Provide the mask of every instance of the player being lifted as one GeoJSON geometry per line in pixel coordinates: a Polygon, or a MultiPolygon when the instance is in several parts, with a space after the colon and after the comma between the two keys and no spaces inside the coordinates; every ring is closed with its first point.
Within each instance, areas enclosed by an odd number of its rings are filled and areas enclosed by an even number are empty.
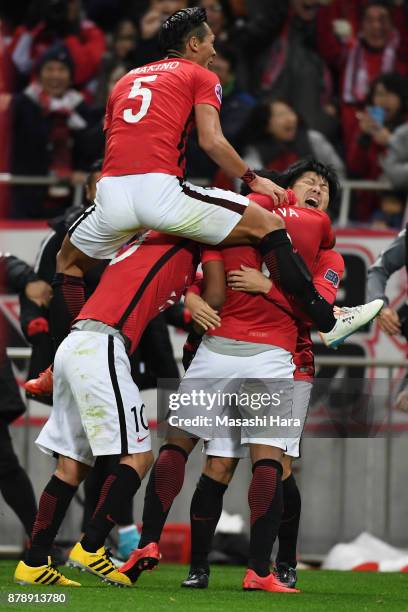
{"type": "Polygon", "coordinates": [[[250,244],[257,247],[273,278],[278,278],[283,289],[297,297],[320,331],[332,333],[327,343],[335,343],[377,314],[379,305],[370,305],[343,316],[334,317],[332,307],[318,293],[300,256],[293,252],[283,219],[263,209],[243,196],[214,188],[201,188],[184,181],[186,140],[191,127],[195,121],[200,146],[229,176],[241,178],[254,192],[270,196],[277,204],[285,201],[285,191],[270,180],[256,175],[245,163],[223,135],[219,118],[222,92],[218,77],[208,69],[214,54],[214,35],[207,23],[205,10],[197,7],[178,11],[167,19],[161,27],[160,40],[166,59],[131,70],[115,85],[107,104],[105,121],[106,141],[105,159],[94,205],[70,228],[57,259],[57,272],[53,286],[54,295],[51,305],[51,322],[57,345],[67,335],[71,321],[75,318],[84,302],[83,273],[99,259],[112,257],[117,248],[134,235],[136,229],[149,228],[212,245],[250,244]]]}

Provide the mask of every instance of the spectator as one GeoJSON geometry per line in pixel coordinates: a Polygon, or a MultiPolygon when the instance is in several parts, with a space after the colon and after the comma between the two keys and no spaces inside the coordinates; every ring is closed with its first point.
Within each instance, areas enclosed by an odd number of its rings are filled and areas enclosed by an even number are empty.
{"type": "MultiPolygon", "coordinates": [[[[217,54],[213,60],[211,68],[219,77],[223,92],[223,101],[220,113],[220,119],[223,132],[228,141],[232,143],[234,147],[238,144],[238,135],[248,118],[251,110],[255,104],[255,99],[246,92],[241,90],[237,83],[235,71],[237,56],[229,45],[221,43],[216,45],[217,54]]],[[[216,165],[209,159],[198,145],[195,130],[189,139],[187,157],[187,175],[197,177],[206,178],[216,186],[231,189],[232,185],[230,179],[218,170],[216,165]]]]}
{"type": "Polygon", "coordinates": [[[408,65],[399,55],[400,37],[393,23],[390,5],[382,0],[370,0],[364,8],[359,35],[348,46],[338,40],[337,45],[333,41],[333,49],[337,49],[338,66],[341,75],[342,119],[343,138],[346,145],[352,140],[353,134],[357,127],[356,110],[360,109],[364,103],[369,92],[370,85],[377,76],[388,72],[397,71],[404,75],[408,70],[408,65]]]}
{"type": "Polygon", "coordinates": [[[291,0],[289,12],[274,41],[269,47],[257,55],[260,65],[259,93],[270,94],[275,97],[285,99],[297,112],[303,116],[311,128],[319,131],[330,139],[335,139],[338,129],[338,121],[336,115],[336,109],[333,103],[333,86],[330,73],[324,61],[317,52],[315,31],[318,2],[305,2],[301,0],[291,0]]]}
{"type": "MultiPolygon", "coordinates": [[[[11,165],[12,173],[19,175],[37,175],[42,176],[53,174],[69,180],[73,171],[83,169],[80,150],[77,145],[77,135],[87,127],[91,114],[81,94],[70,87],[73,69],[72,61],[64,46],[60,45],[51,48],[43,55],[37,69],[38,80],[34,81],[21,93],[15,96],[12,103],[13,119],[12,132],[14,136],[11,165]]],[[[55,216],[69,204],[71,191],[68,184],[64,187],[15,187],[13,195],[13,216],[17,218],[41,218],[55,216]]]]}
{"type": "Polygon", "coordinates": [[[372,216],[373,226],[379,228],[393,229],[400,230],[402,225],[405,206],[407,197],[406,193],[402,192],[386,191],[381,194],[379,198],[379,206],[372,216]]]}
{"type": "Polygon", "coordinates": [[[80,18],[81,0],[31,0],[27,13],[26,23],[18,28],[15,32],[10,51],[18,73],[27,80],[41,56],[49,47],[63,43],[71,56],[73,64],[73,83],[77,86],[83,86],[96,75],[105,49],[105,40],[103,32],[92,22],[80,18]]]}
{"type": "Polygon", "coordinates": [[[141,18],[139,24],[140,39],[136,50],[137,66],[141,66],[148,63],[159,60],[164,56],[158,41],[158,33],[161,25],[171,14],[188,6],[188,0],[151,0],[149,9],[141,18]]]}
{"type": "Polygon", "coordinates": [[[308,130],[300,117],[288,103],[281,99],[274,99],[259,104],[254,108],[248,121],[241,135],[241,146],[244,158],[250,167],[271,169],[281,172],[298,159],[311,155],[324,164],[332,166],[340,177],[344,175],[344,165],[334,148],[322,134],[314,130],[308,130]]]}
{"type": "Polygon", "coordinates": [[[380,162],[386,177],[392,184],[395,189],[408,191],[408,124],[406,123],[395,130],[395,132],[391,135],[387,152],[385,156],[380,162]]]}
{"type": "Polygon", "coordinates": [[[110,79],[116,68],[121,68],[122,75],[132,68],[137,65],[136,53],[135,52],[138,37],[136,28],[134,24],[131,20],[121,20],[118,24],[114,32],[111,47],[104,55],[100,72],[97,79],[95,99],[94,104],[98,107],[105,106],[109,91],[111,90],[110,83],[110,79]]]}
{"type": "MultiPolygon", "coordinates": [[[[382,173],[382,159],[387,150],[392,134],[398,126],[405,122],[407,110],[407,103],[406,86],[403,78],[397,73],[387,73],[378,77],[372,83],[365,108],[356,114],[358,121],[358,126],[352,136],[347,149],[347,160],[349,169],[356,177],[375,180],[379,178],[382,173]]],[[[356,220],[367,222],[379,205],[379,199],[378,194],[371,192],[361,192],[358,197],[355,215],[356,220]]]]}

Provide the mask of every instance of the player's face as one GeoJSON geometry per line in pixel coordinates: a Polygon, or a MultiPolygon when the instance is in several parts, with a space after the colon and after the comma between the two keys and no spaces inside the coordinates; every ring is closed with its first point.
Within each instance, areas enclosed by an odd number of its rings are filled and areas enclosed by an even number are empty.
{"type": "Polygon", "coordinates": [[[71,79],[70,72],[66,65],[58,61],[51,60],[45,63],[40,72],[40,81],[43,88],[50,96],[57,97],[63,96],[69,87],[71,79]]]}
{"type": "Polygon", "coordinates": [[[205,26],[207,32],[202,40],[197,39],[197,45],[195,51],[195,57],[194,61],[198,64],[208,69],[212,62],[212,60],[216,54],[214,47],[215,36],[209,26],[206,23],[205,26]]]}
{"type": "Polygon", "coordinates": [[[291,188],[294,191],[298,201],[298,206],[307,208],[316,209],[324,211],[327,209],[329,202],[329,186],[327,180],[314,172],[306,172],[300,177],[299,177],[291,188]]]}

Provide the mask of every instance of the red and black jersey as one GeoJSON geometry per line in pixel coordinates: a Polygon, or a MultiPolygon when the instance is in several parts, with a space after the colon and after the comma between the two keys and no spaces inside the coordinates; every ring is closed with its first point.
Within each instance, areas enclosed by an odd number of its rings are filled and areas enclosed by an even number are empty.
{"type": "Polygon", "coordinates": [[[222,91],[217,75],[207,69],[186,59],[180,58],[163,60],[134,69],[120,79],[113,89],[107,104],[104,128],[108,130],[102,176],[114,176],[151,173],[163,173],[182,177],[184,173],[186,140],[194,120],[194,106],[198,104],[209,104],[220,110],[222,91]]]}
{"type": "Polygon", "coordinates": [[[77,320],[90,319],[102,322],[121,331],[130,343],[130,352],[134,351],[146,326],[152,319],[179,300],[185,289],[193,282],[199,258],[199,247],[193,242],[187,239],[169,236],[150,230],[139,240],[127,246],[107,267],[96,290],[85,304],[78,315],[77,320]]]}

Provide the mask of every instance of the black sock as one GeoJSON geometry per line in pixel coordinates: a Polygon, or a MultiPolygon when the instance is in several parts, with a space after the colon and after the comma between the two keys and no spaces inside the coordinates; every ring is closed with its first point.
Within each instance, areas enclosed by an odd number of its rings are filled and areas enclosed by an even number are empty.
{"type": "Polygon", "coordinates": [[[31,535],[37,513],[37,505],[32,485],[28,476],[20,465],[16,469],[0,477],[0,490],[6,503],[11,507],[18,517],[23,525],[29,538],[31,535]]]}
{"type": "Polygon", "coordinates": [[[89,552],[95,552],[104,545],[106,539],[114,525],[118,523],[122,505],[132,499],[141,484],[140,478],[136,471],[130,466],[125,464],[119,464],[106,479],[101,491],[97,507],[93,516],[87,527],[81,542],[83,548],[89,552]]]}
{"type": "Polygon", "coordinates": [[[44,490],[40,499],[38,512],[35,521],[31,537],[30,547],[26,554],[26,563],[31,566],[38,566],[47,564],[51,547],[68,508],[77,488],[59,479],[57,476],[53,475],[44,490]]]}
{"type": "Polygon", "coordinates": [[[83,278],[60,273],[56,273],[52,283],[53,293],[53,297],[50,303],[50,330],[57,348],[68,334],[73,320],[76,318],[85,302],[85,287],[83,278]]]}
{"type": "Polygon", "coordinates": [[[185,466],[188,456],[184,450],[176,445],[166,444],[160,450],[159,455],[151,471],[149,481],[146,490],[142,521],[143,523],[139,548],[143,548],[150,543],[159,541],[164,525],[173,502],[180,491],[184,482],[185,466]]]}
{"type": "Polygon", "coordinates": [[[209,572],[208,555],[210,551],[215,530],[222,512],[223,496],[228,486],[215,480],[202,473],[191,501],[190,511],[191,531],[191,568],[201,568],[209,572]]]}
{"type": "Polygon", "coordinates": [[[282,518],[278,534],[279,548],[276,563],[286,563],[291,567],[295,568],[297,563],[296,558],[297,541],[301,510],[301,499],[299,489],[292,473],[288,478],[284,480],[282,484],[283,488],[283,508],[282,518]]]}
{"type": "Polygon", "coordinates": [[[251,514],[250,543],[250,549],[248,567],[253,570],[260,576],[267,576],[270,572],[270,561],[273,545],[278,532],[282,513],[282,466],[278,461],[271,459],[263,459],[256,462],[253,466],[253,475],[248,494],[248,498],[251,514]]]}
{"type": "Polygon", "coordinates": [[[286,230],[282,229],[267,233],[259,243],[259,250],[270,273],[272,281],[277,284],[286,292],[296,297],[302,304],[306,312],[312,319],[319,331],[328,332],[334,327],[336,320],[333,314],[333,306],[320,295],[313,284],[311,274],[301,256],[293,251],[293,247],[286,230]]]}

